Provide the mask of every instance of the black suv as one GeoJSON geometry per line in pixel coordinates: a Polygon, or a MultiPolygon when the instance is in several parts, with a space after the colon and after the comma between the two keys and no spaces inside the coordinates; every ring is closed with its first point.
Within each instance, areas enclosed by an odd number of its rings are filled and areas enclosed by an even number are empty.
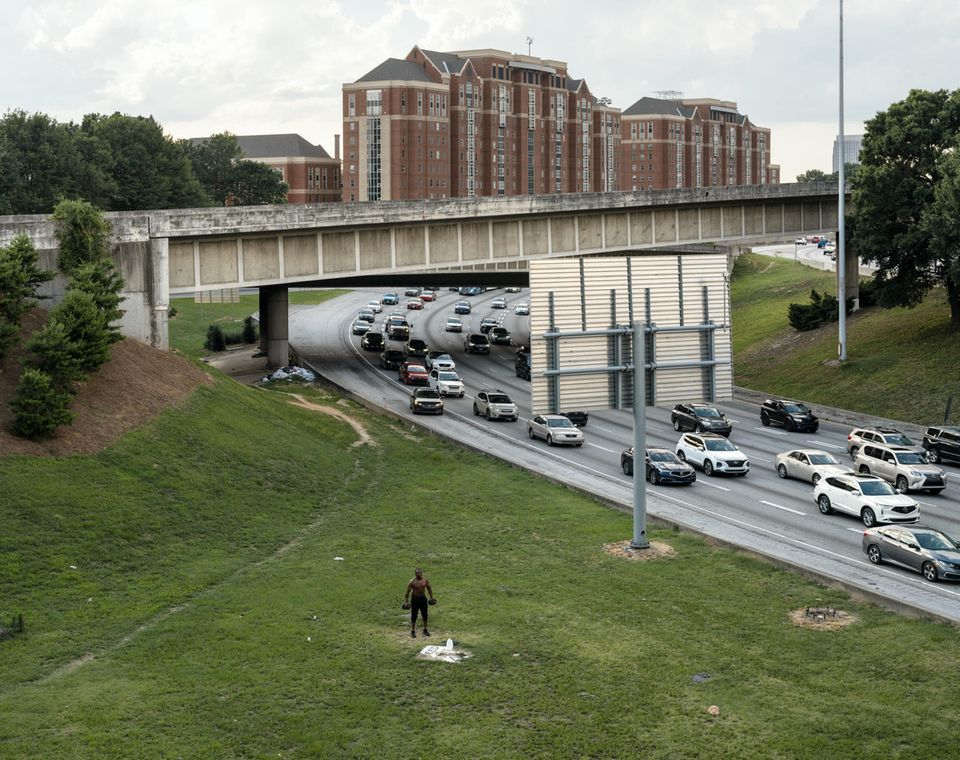
{"type": "Polygon", "coordinates": [[[379,364],[381,368],[389,370],[398,370],[402,364],[406,361],[406,356],[402,351],[391,349],[387,349],[381,353],[379,364]]]}
{"type": "Polygon", "coordinates": [[[385,342],[382,334],[378,332],[367,332],[361,340],[361,348],[368,351],[375,351],[379,352],[385,349],[385,342]]]}
{"type": "Polygon", "coordinates": [[[936,463],[944,461],[960,464],[960,428],[951,426],[927,427],[923,440],[923,446],[927,451],[929,460],[936,463]]]}
{"type": "Polygon", "coordinates": [[[671,420],[674,430],[679,431],[689,430],[696,432],[714,432],[728,437],[732,431],[732,423],[726,418],[724,414],[714,407],[709,405],[697,403],[689,403],[687,404],[677,404],[671,412],[671,420]]]}
{"type": "Polygon", "coordinates": [[[789,431],[817,432],[819,424],[819,420],[810,409],[800,402],[783,399],[767,399],[762,403],[760,415],[762,424],[767,427],[772,423],[780,424],[789,431]]]}
{"type": "Polygon", "coordinates": [[[424,340],[412,338],[407,342],[404,348],[404,353],[409,357],[425,357],[429,350],[427,343],[424,340]]]}
{"type": "Polygon", "coordinates": [[[515,373],[517,377],[529,380],[531,379],[531,354],[528,352],[524,352],[522,349],[517,351],[515,361],[515,373]]]}
{"type": "Polygon", "coordinates": [[[468,335],[464,342],[464,351],[469,354],[474,353],[490,354],[490,343],[486,335],[476,333],[468,335]]]}

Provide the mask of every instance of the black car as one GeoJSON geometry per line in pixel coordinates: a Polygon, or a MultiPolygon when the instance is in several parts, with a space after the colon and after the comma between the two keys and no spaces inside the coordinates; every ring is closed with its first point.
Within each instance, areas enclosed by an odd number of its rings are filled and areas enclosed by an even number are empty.
{"type": "Polygon", "coordinates": [[[960,427],[949,426],[949,427],[941,426],[937,427],[928,427],[923,437],[923,447],[927,451],[928,459],[934,463],[949,462],[960,464],[960,427]]]}
{"type": "Polygon", "coordinates": [[[710,405],[698,403],[683,403],[675,405],[671,413],[671,421],[675,431],[714,432],[728,437],[732,431],[732,424],[721,411],[710,405]]]}
{"type": "Polygon", "coordinates": [[[440,395],[434,388],[416,388],[410,398],[410,409],[414,414],[421,413],[431,413],[443,415],[444,411],[444,403],[440,395]]]}
{"type": "Polygon", "coordinates": [[[767,427],[772,423],[781,425],[788,431],[817,432],[819,424],[819,420],[807,406],[799,402],[785,399],[767,399],[762,403],[760,415],[762,424],[767,427]]]}
{"type": "Polygon", "coordinates": [[[528,352],[518,351],[515,360],[515,373],[517,377],[529,380],[531,379],[531,354],[528,352]]]}
{"type": "Polygon", "coordinates": [[[361,348],[364,350],[381,352],[385,347],[385,341],[382,333],[376,332],[367,332],[361,340],[361,348]]]}
{"type": "Polygon", "coordinates": [[[398,370],[402,364],[406,361],[406,356],[401,350],[389,349],[381,352],[379,363],[380,367],[389,370],[398,370]]]}
{"type": "MultiPolygon", "coordinates": [[[[667,483],[690,484],[696,481],[696,474],[692,466],[680,460],[675,453],[668,449],[658,448],[647,448],[645,457],[646,465],[645,477],[653,484],[667,483]]],[[[634,450],[632,446],[621,453],[621,468],[625,475],[633,476],[634,472],[634,450]]]]}
{"type": "Polygon", "coordinates": [[[492,317],[485,317],[481,319],[479,330],[483,334],[488,334],[492,328],[496,326],[498,323],[497,319],[492,317]]]}
{"type": "Polygon", "coordinates": [[[561,415],[567,417],[576,427],[583,427],[587,425],[589,417],[588,412],[584,411],[570,411],[566,412],[560,412],[561,415]]]}
{"type": "Polygon", "coordinates": [[[495,326],[490,329],[487,336],[492,344],[503,345],[510,345],[511,339],[511,334],[506,328],[499,326],[495,326]]]}
{"type": "Polygon", "coordinates": [[[489,354],[490,350],[490,343],[486,335],[476,333],[468,335],[464,342],[464,349],[467,354],[478,353],[489,354]]]}
{"type": "Polygon", "coordinates": [[[404,350],[405,354],[409,357],[424,357],[428,354],[429,348],[425,340],[412,338],[406,343],[404,350]]]}

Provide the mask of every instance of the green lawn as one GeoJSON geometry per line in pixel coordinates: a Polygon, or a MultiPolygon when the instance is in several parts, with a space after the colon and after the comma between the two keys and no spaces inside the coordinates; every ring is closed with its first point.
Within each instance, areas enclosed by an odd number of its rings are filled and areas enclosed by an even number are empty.
{"type": "Polygon", "coordinates": [[[943,291],[933,291],[917,309],[867,309],[850,316],[847,321],[847,361],[839,366],[834,361],[837,357],[838,327],[836,323],[811,332],[797,333],[787,322],[787,305],[791,302],[808,303],[811,288],[836,294],[834,275],[788,261],[748,253],[738,258],[731,285],[735,384],[745,387],[795,397],[803,400],[921,424],[942,422],[948,396],[954,399],[951,422],[960,424],[960,334],[949,332],[949,309],[943,291]]]}
{"type": "Polygon", "coordinates": [[[631,518],[492,459],[463,451],[329,395],[313,394],[366,424],[377,445],[352,447],[356,434],[344,422],[285,404],[285,397],[222,381],[97,456],[53,459],[19,457],[0,459],[0,620],[22,612],[27,632],[0,644],[0,757],[649,757],[924,757],[940,755],[960,730],[960,715],[946,707],[960,671],[960,633],[947,625],[901,618],[691,536],[654,529],[651,538],[674,546],[675,558],[635,563],[607,555],[602,545],[631,536],[631,518]],[[401,596],[416,564],[422,564],[440,601],[431,614],[434,643],[451,636],[475,656],[458,665],[417,661],[424,639],[410,640],[401,596]],[[861,622],[835,633],[794,627],[787,613],[819,599],[854,612],[861,622]]]}

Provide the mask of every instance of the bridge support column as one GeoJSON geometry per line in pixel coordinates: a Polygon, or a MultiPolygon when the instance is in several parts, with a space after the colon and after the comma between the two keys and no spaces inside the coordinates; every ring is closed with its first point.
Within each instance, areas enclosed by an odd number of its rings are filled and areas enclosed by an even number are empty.
{"type": "Polygon", "coordinates": [[[169,238],[152,238],[150,242],[150,257],[147,266],[150,277],[148,296],[148,302],[150,309],[150,345],[163,350],[169,350],[169,342],[168,321],[170,304],[169,285],[169,238]]]}
{"type": "Polygon", "coordinates": [[[288,323],[288,289],[284,286],[274,286],[266,289],[267,313],[266,329],[267,333],[267,368],[274,368],[284,366],[288,363],[289,354],[288,337],[289,330],[288,323]]]}
{"type": "Polygon", "coordinates": [[[267,288],[261,286],[258,290],[258,323],[259,329],[258,344],[259,352],[265,356],[267,353],[267,347],[268,325],[269,320],[268,309],[267,288]]]}

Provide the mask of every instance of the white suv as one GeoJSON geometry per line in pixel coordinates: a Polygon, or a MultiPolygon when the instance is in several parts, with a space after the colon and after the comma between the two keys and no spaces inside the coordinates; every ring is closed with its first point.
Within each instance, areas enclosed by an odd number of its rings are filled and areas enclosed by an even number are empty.
{"type": "Polygon", "coordinates": [[[473,405],[473,413],[478,416],[483,415],[487,420],[496,419],[505,419],[516,422],[518,418],[519,411],[517,406],[506,393],[499,390],[482,390],[477,393],[473,405]]]}
{"type": "Polygon", "coordinates": [[[851,458],[855,458],[860,448],[867,443],[873,443],[883,445],[903,447],[921,454],[925,453],[925,449],[900,431],[891,427],[878,426],[870,428],[858,428],[851,431],[847,438],[847,448],[851,458]]]}
{"type": "Polygon", "coordinates": [[[946,487],[946,473],[937,466],[929,464],[924,456],[904,447],[865,443],[854,457],[854,467],[860,473],[876,475],[895,485],[897,491],[902,494],[912,490],[939,492],[946,487]]]}
{"type": "Polygon", "coordinates": [[[876,476],[863,474],[829,476],[822,479],[814,489],[814,497],[821,513],[827,515],[837,511],[860,517],[865,526],[869,528],[879,523],[915,523],[919,521],[920,512],[918,503],[908,496],[896,493],[890,485],[876,476]]]}
{"type": "Polygon", "coordinates": [[[429,372],[430,384],[442,396],[457,396],[462,398],[465,392],[464,385],[456,371],[440,369],[435,367],[429,372]]]}
{"type": "Polygon", "coordinates": [[[725,437],[718,434],[708,433],[690,433],[685,435],[676,443],[675,453],[682,460],[701,467],[707,476],[721,473],[745,476],[749,471],[750,464],[747,456],[725,437]]]}

